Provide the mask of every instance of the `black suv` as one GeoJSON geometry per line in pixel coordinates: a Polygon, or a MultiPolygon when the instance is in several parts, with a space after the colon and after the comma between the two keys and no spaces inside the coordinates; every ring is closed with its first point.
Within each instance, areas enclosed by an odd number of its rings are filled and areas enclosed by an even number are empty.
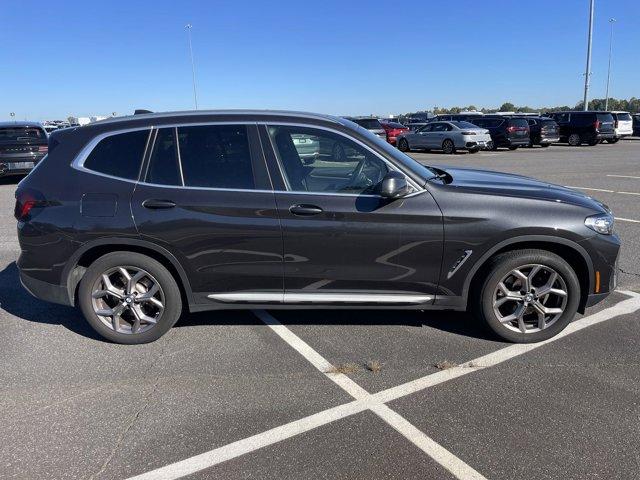
{"type": "Polygon", "coordinates": [[[574,146],[578,146],[584,143],[593,146],[604,140],[615,139],[615,124],[613,116],[609,112],[589,111],[566,111],[553,113],[553,119],[558,123],[561,142],[566,142],[570,145],[574,146]]]}
{"type": "Polygon", "coordinates": [[[47,134],[44,129],[40,124],[31,122],[0,122],[0,176],[25,174],[32,170],[37,163],[46,155],[48,147],[48,141],[47,134]]]}
{"type": "Polygon", "coordinates": [[[478,126],[489,130],[493,143],[492,147],[494,150],[500,147],[505,147],[514,150],[522,146],[528,146],[530,142],[529,125],[526,119],[522,117],[514,117],[503,115],[482,115],[484,116],[471,117],[468,121],[478,126]]]}
{"type": "Polygon", "coordinates": [[[184,308],[192,312],[215,309],[280,308],[368,308],[473,310],[497,335],[515,342],[540,341],[559,333],[579,311],[604,299],[615,286],[619,239],[613,232],[613,216],[607,207],[582,193],[525,177],[477,170],[425,167],[354,123],[330,116],[274,111],[195,112],[135,115],[57,131],[50,136],[49,155],[17,186],[15,210],[21,253],[18,263],[22,284],[37,298],[67,305],[78,305],[91,326],[105,338],[122,343],[144,343],[158,338],[175,324],[184,308]],[[346,158],[336,159],[320,144],[340,142],[346,158]]]}
{"type": "Polygon", "coordinates": [[[528,123],[530,131],[530,141],[529,146],[539,145],[542,147],[547,147],[552,144],[560,141],[558,124],[551,118],[545,117],[538,117],[528,116],[526,119],[528,123]]]}

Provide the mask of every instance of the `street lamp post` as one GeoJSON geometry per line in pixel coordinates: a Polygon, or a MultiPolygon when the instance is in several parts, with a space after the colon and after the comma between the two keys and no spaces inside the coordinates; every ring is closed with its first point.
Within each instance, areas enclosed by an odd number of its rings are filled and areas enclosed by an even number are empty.
{"type": "Polygon", "coordinates": [[[196,84],[195,67],[192,46],[191,33],[192,25],[188,23],[185,27],[188,32],[189,46],[190,56],[192,68],[192,75],[193,87],[194,101],[195,109],[198,109],[197,97],[196,84]]]}
{"type": "Polygon", "coordinates": [[[588,33],[587,58],[586,66],[585,77],[583,108],[584,112],[588,110],[588,94],[590,82],[591,68],[591,59],[592,37],[593,28],[594,8],[594,0],[590,0],[589,26],[588,33]]]}
{"type": "Polygon", "coordinates": [[[611,67],[612,49],[612,45],[613,25],[617,20],[614,18],[610,18],[609,22],[610,24],[610,36],[609,49],[608,68],[606,90],[605,111],[608,111],[609,93],[610,77],[611,67]]]}

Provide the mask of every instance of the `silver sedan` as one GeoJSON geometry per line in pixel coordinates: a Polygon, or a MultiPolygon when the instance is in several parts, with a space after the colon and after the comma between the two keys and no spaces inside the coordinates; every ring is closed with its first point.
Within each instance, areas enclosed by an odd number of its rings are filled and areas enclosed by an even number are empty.
{"type": "Polygon", "coordinates": [[[475,153],[482,149],[490,149],[492,145],[491,138],[488,130],[484,129],[465,121],[450,121],[446,122],[435,122],[429,123],[415,132],[407,132],[397,137],[397,147],[402,151],[410,151],[415,149],[430,150],[441,150],[445,153],[452,154],[461,149],[467,150],[471,153],[475,153]]]}

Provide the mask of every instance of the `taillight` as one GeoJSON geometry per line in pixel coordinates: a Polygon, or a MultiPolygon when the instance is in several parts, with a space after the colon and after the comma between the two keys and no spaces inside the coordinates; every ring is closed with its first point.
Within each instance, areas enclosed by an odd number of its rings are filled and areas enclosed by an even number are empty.
{"type": "Polygon", "coordinates": [[[593,125],[595,129],[599,129],[601,126],[602,122],[598,120],[596,120],[593,125]]]}
{"type": "Polygon", "coordinates": [[[514,126],[508,126],[507,128],[507,132],[511,133],[516,131],[516,127],[514,126]]]}
{"type": "Polygon", "coordinates": [[[46,203],[42,195],[38,192],[30,190],[16,191],[16,201],[14,211],[15,218],[20,221],[29,219],[33,208],[38,207],[45,206],[46,203]]]}

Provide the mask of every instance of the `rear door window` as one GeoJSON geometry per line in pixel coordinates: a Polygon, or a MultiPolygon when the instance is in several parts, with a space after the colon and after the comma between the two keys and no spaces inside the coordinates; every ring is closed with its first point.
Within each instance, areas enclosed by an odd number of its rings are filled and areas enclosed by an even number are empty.
{"type": "Polygon", "coordinates": [[[528,127],[528,123],[526,119],[520,118],[514,118],[510,119],[510,124],[515,127],[528,127]]]}
{"type": "Polygon", "coordinates": [[[133,180],[137,180],[149,133],[149,130],[137,130],[139,131],[128,132],[111,135],[101,140],[93,149],[83,163],[84,168],[115,177],[133,180]]]}
{"type": "Polygon", "coordinates": [[[185,186],[212,188],[247,189],[254,189],[255,185],[247,129],[246,125],[209,125],[205,126],[187,126],[178,128],[178,139],[181,165],[185,186]]]}
{"type": "Polygon", "coordinates": [[[630,114],[628,113],[617,113],[616,116],[618,121],[632,121],[632,118],[630,114]]]}
{"type": "Polygon", "coordinates": [[[182,185],[182,178],[178,161],[175,134],[175,128],[161,128],[158,131],[150,158],[149,165],[145,182],[162,185],[182,185]]]}

